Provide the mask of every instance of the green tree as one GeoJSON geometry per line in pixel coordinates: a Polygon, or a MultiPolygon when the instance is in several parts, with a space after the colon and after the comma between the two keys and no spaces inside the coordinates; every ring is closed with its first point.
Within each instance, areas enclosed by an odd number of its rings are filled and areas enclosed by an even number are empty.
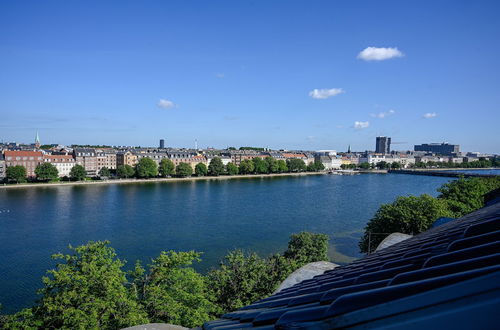
{"type": "Polygon", "coordinates": [[[208,170],[206,165],[203,163],[197,163],[195,167],[195,172],[196,176],[206,176],[208,174],[208,170]]]}
{"type": "Polygon", "coordinates": [[[238,167],[233,163],[231,162],[226,165],[226,171],[228,175],[237,175],[239,171],[238,167]]]}
{"type": "Polygon", "coordinates": [[[265,161],[267,165],[268,173],[278,173],[279,171],[279,166],[278,161],[274,158],[270,156],[268,156],[263,160],[265,161]]]}
{"type": "Polygon", "coordinates": [[[364,169],[362,170],[366,170],[370,169],[370,164],[368,162],[364,162],[360,164],[359,163],[359,168],[364,169]]]}
{"type": "Polygon", "coordinates": [[[106,167],[102,167],[99,172],[99,176],[102,178],[106,178],[111,176],[111,174],[110,170],[106,167]]]}
{"type": "Polygon", "coordinates": [[[169,159],[164,158],[164,159],[161,160],[159,166],[159,172],[160,176],[165,177],[171,176],[175,175],[175,166],[173,162],[169,159]]]}
{"type": "Polygon", "coordinates": [[[389,168],[390,165],[385,161],[381,161],[377,163],[376,166],[379,169],[385,169],[389,168]]]}
{"type": "Polygon", "coordinates": [[[397,162],[393,162],[391,165],[391,169],[400,169],[401,167],[401,163],[397,162]]]}
{"type": "Polygon", "coordinates": [[[318,261],[327,260],[328,244],[328,236],[304,232],[299,234],[292,235],[284,255],[276,254],[264,259],[253,253],[245,253],[241,250],[236,250],[229,252],[216,269],[212,269],[207,275],[207,279],[213,300],[218,308],[217,312],[220,314],[240,308],[272,294],[285,279],[294,271],[306,263],[318,261]]]}
{"type": "Polygon", "coordinates": [[[242,174],[250,174],[254,173],[254,164],[251,160],[247,159],[241,161],[239,168],[239,172],[242,174]]]}
{"type": "Polygon", "coordinates": [[[277,161],[278,167],[278,172],[281,173],[285,173],[289,171],[287,164],[285,160],[279,160],[277,161]]]}
{"type": "Polygon", "coordinates": [[[218,308],[219,314],[240,308],[266,296],[272,293],[277,285],[267,282],[267,278],[268,268],[265,260],[260,257],[256,253],[246,254],[241,250],[235,250],[228,253],[217,269],[213,269],[208,273],[207,278],[213,299],[218,308]]]}
{"type": "Polygon", "coordinates": [[[137,177],[142,178],[148,178],[157,177],[158,175],[158,166],[156,162],[152,159],[148,157],[144,157],[139,160],[136,166],[136,173],[137,177]]]}
{"type": "Polygon", "coordinates": [[[188,177],[192,175],[193,174],[193,170],[190,164],[182,162],[178,164],[176,168],[176,175],[179,177],[188,177]]]}
{"type": "Polygon", "coordinates": [[[487,193],[500,187],[500,177],[491,178],[472,178],[464,179],[463,177],[445,184],[438,189],[441,194],[437,197],[440,199],[446,200],[448,204],[448,208],[453,212],[455,217],[460,217],[484,206],[484,195],[487,193]]]}
{"type": "Polygon", "coordinates": [[[43,163],[38,165],[35,169],[35,174],[37,178],[37,180],[42,181],[58,180],[58,170],[53,164],[46,162],[43,163]]]}
{"type": "Polygon", "coordinates": [[[328,261],[328,236],[324,234],[318,234],[307,232],[303,232],[296,234],[292,234],[289,241],[287,250],[284,253],[284,257],[296,261],[298,268],[308,263],[318,261],[328,261]]]}
{"type": "Polygon", "coordinates": [[[41,298],[32,309],[26,309],[14,315],[8,324],[6,328],[97,329],[118,329],[149,322],[145,312],[126,288],[127,280],[123,270],[124,262],[117,258],[114,250],[108,246],[109,242],[90,242],[86,245],[74,248],[70,247],[73,252],[71,255],[55,254],[53,258],[60,261],[54,269],[48,271],[49,276],[43,278],[44,286],[39,292],[41,298]]]}
{"type": "Polygon", "coordinates": [[[169,323],[191,328],[198,326],[209,320],[215,308],[208,298],[208,289],[203,277],[190,266],[195,261],[200,261],[200,253],[192,251],[188,252],[170,252],[161,252],[160,256],[152,260],[148,275],[138,263],[133,273],[134,277],[134,288],[136,292],[140,292],[140,300],[148,314],[151,322],[169,323]]]}
{"type": "Polygon", "coordinates": [[[313,161],[315,162],[309,164],[307,167],[307,171],[314,172],[316,172],[324,170],[325,168],[323,163],[317,160],[313,161]]]}
{"type": "Polygon", "coordinates": [[[134,176],[135,174],[135,170],[132,166],[128,165],[121,165],[117,167],[117,176],[120,178],[130,178],[134,176]]]}
{"type": "Polygon", "coordinates": [[[15,181],[16,183],[25,182],[26,180],[27,172],[25,167],[20,165],[15,165],[17,166],[11,166],[7,167],[6,172],[6,176],[9,181],[15,181]]]}
{"type": "Polygon", "coordinates": [[[261,158],[259,157],[254,157],[252,160],[254,167],[254,172],[258,174],[265,174],[269,173],[268,163],[261,158]]]}
{"type": "Polygon", "coordinates": [[[87,176],[85,168],[81,165],[76,165],[72,167],[70,171],[70,177],[72,180],[79,181],[84,180],[86,177],[87,176]]]}
{"type": "Polygon", "coordinates": [[[214,157],[210,162],[209,166],[208,167],[208,174],[212,176],[218,176],[224,173],[225,168],[224,167],[223,163],[220,157],[214,157]]]}
{"type": "Polygon", "coordinates": [[[304,161],[301,159],[291,158],[293,159],[289,159],[286,161],[287,165],[288,168],[290,172],[301,172],[306,170],[308,168],[307,167],[304,161]]]}
{"type": "Polygon", "coordinates": [[[436,219],[443,217],[452,217],[453,213],[448,210],[446,201],[438,199],[426,194],[419,196],[410,196],[398,197],[392,204],[383,204],[368,223],[365,228],[365,232],[359,244],[361,252],[367,252],[374,251],[380,242],[391,233],[396,232],[407,234],[417,234],[429,229],[436,219]]]}

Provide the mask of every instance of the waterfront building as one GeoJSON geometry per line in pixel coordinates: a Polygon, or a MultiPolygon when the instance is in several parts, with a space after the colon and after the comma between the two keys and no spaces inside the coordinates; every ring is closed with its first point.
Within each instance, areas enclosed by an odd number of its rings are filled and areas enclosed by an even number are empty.
{"type": "Polygon", "coordinates": [[[428,163],[431,162],[447,162],[449,161],[449,157],[437,156],[416,156],[415,159],[416,162],[428,163]]]}
{"type": "Polygon", "coordinates": [[[0,153],[0,181],[2,181],[6,176],[6,169],[5,160],[3,155],[1,151],[0,153]]]}
{"type": "Polygon", "coordinates": [[[153,152],[149,151],[147,152],[137,153],[137,161],[138,161],[143,158],[150,158],[154,160],[157,164],[158,165],[160,164],[161,160],[165,159],[169,159],[169,157],[168,153],[164,152],[153,152]]]}
{"type": "Polygon", "coordinates": [[[286,159],[300,159],[306,162],[307,158],[303,153],[291,153],[285,152],[287,153],[282,153],[283,157],[286,159]]]}
{"type": "Polygon", "coordinates": [[[326,170],[339,169],[340,169],[343,162],[342,158],[336,158],[338,157],[322,154],[317,154],[315,157],[315,161],[321,162],[324,166],[326,170]]]}
{"type": "MultiPolygon", "coordinates": [[[[194,155],[190,160],[189,164],[192,166],[193,170],[194,170],[196,165],[200,163],[204,163],[207,167],[209,164],[208,158],[202,155],[194,155]]],[[[226,157],[220,157],[224,165],[226,165],[229,161],[230,163],[230,158],[226,157]],[[229,160],[226,164],[225,161],[229,159],[229,160]]]]}
{"type": "Polygon", "coordinates": [[[105,150],[107,151],[100,150],[96,150],[97,170],[98,173],[103,167],[109,168],[107,169],[116,169],[117,165],[117,154],[110,149],[105,150]]]}
{"type": "Polygon", "coordinates": [[[375,153],[386,154],[390,154],[390,149],[391,139],[390,137],[380,136],[378,137],[376,137],[376,148],[375,153]]]}
{"type": "Polygon", "coordinates": [[[43,154],[43,161],[46,162],[50,163],[56,167],[57,168],[59,177],[65,177],[65,176],[69,177],[71,169],[76,165],[76,161],[74,157],[71,155],[43,154]]]}
{"type": "Polygon", "coordinates": [[[454,145],[447,143],[432,143],[428,144],[414,145],[414,151],[420,151],[432,153],[440,155],[445,155],[452,156],[457,154],[460,153],[460,149],[459,145],[454,145]]]}
{"type": "Polygon", "coordinates": [[[16,166],[20,165],[26,167],[27,177],[35,177],[35,168],[43,162],[43,153],[39,151],[16,151],[8,150],[4,152],[5,164],[6,169],[11,166],[16,166]]]}
{"type": "Polygon", "coordinates": [[[173,162],[175,166],[179,165],[181,163],[187,163],[191,164],[193,160],[192,158],[197,155],[195,152],[178,150],[180,151],[169,151],[168,154],[168,158],[173,162]]]}
{"type": "Polygon", "coordinates": [[[305,159],[304,160],[305,164],[308,165],[314,163],[315,159],[315,155],[312,153],[308,152],[304,152],[305,159]]]}
{"type": "Polygon", "coordinates": [[[86,171],[88,176],[96,176],[98,172],[97,165],[97,157],[96,150],[91,148],[76,148],[72,151],[76,161],[76,164],[80,165],[84,167],[86,171]]]}
{"type": "Polygon", "coordinates": [[[116,164],[117,166],[128,165],[133,167],[137,164],[138,160],[138,156],[130,151],[124,151],[122,152],[118,152],[116,155],[116,164]]]}

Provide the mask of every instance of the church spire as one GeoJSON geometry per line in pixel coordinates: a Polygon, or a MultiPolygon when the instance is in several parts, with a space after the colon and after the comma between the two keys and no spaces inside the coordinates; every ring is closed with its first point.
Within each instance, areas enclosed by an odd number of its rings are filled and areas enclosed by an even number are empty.
{"type": "Polygon", "coordinates": [[[40,146],[40,140],[38,131],[36,132],[35,143],[35,147],[38,149],[40,146]]]}
{"type": "Polygon", "coordinates": [[[351,148],[349,144],[347,153],[351,153],[351,148]]]}

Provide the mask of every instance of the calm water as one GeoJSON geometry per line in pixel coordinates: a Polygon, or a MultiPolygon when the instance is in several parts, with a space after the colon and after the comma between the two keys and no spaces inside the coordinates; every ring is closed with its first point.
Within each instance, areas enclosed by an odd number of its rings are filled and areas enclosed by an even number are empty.
{"type": "Polygon", "coordinates": [[[484,174],[490,174],[500,175],[500,169],[472,169],[468,170],[449,170],[451,171],[460,173],[471,174],[477,173],[484,174]]]}
{"type": "Polygon", "coordinates": [[[426,193],[436,195],[436,189],[449,178],[387,174],[389,175],[323,176],[291,177],[194,182],[52,187],[0,190],[0,301],[6,314],[30,305],[36,297],[35,290],[41,286],[41,278],[52,265],[50,254],[67,251],[68,244],[77,245],[93,240],[110,240],[120,257],[128,260],[130,267],[137,258],[147,261],[164,250],[195,250],[204,252],[202,263],[197,266],[201,272],[214,265],[229,250],[235,248],[256,251],[263,256],[284,250],[290,234],[306,230],[330,235],[330,254],[334,261],[347,262],[359,256],[357,244],[364,227],[381,203],[391,202],[396,196],[426,193]]]}

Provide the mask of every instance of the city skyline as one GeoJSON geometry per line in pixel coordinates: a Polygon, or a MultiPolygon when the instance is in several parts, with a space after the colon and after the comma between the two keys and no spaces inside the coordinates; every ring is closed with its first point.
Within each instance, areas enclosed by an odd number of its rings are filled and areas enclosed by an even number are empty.
{"type": "Polygon", "coordinates": [[[0,3],[0,28],[8,33],[0,34],[0,87],[4,93],[0,99],[0,139],[4,141],[32,142],[35,131],[39,131],[43,143],[129,145],[156,145],[161,137],[171,147],[192,147],[196,138],[200,147],[255,146],[307,150],[334,149],[373,150],[376,135],[391,136],[393,141],[409,143],[396,145],[396,149],[409,150],[417,143],[448,142],[460,145],[463,150],[500,154],[500,142],[496,135],[500,114],[497,109],[500,102],[496,89],[500,82],[500,71],[495,59],[500,47],[496,41],[500,26],[495,17],[500,5],[493,1],[458,3],[452,1],[416,3],[378,2],[337,3],[318,1],[312,5],[304,2],[237,2],[196,3],[196,8],[184,2],[150,2],[147,7],[137,3],[109,2],[70,2],[43,2],[0,3]]]}

